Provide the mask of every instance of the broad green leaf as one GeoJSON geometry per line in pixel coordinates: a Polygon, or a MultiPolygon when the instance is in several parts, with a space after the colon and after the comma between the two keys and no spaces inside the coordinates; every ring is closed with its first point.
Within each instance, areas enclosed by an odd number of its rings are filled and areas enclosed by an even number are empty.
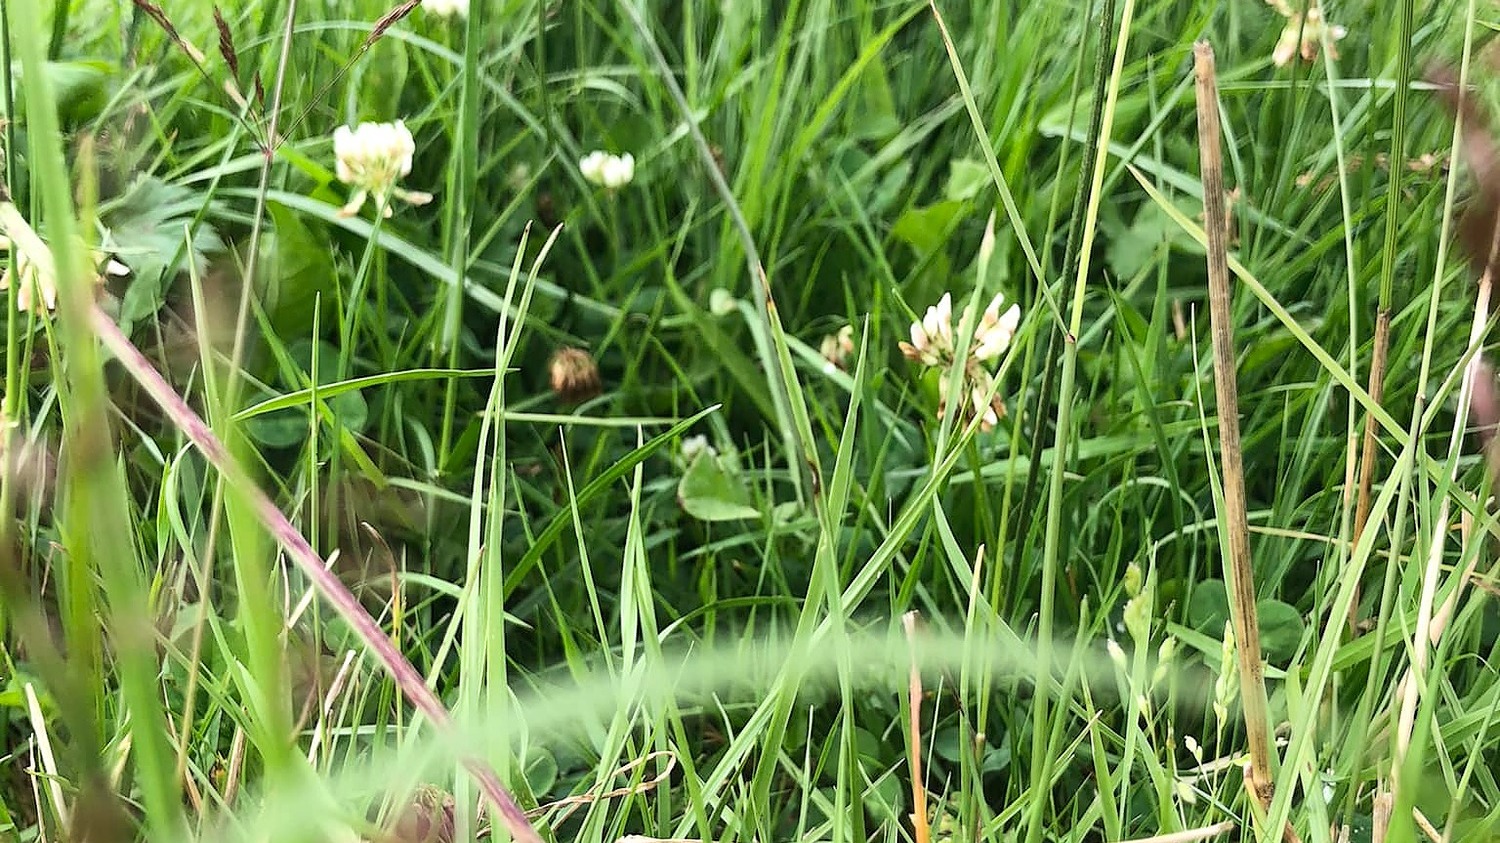
{"type": "Polygon", "coordinates": [[[751,505],[750,495],[741,480],[727,471],[715,455],[705,452],[696,456],[679,482],[678,497],[680,504],[688,514],[705,521],[718,521],[759,518],[762,513],[751,505]]]}
{"type": "Polygon", "coordinates": [[[980,191],[989,186],[991,182],[987,166],[982,162],[963,158],[950,161],[948,178],[944,188],[944,198],[953,201],[962,201],[972,199],[978,195],[980,191]]]}
{"type": "Polygon", "coordinates": [[[108,103],[109,81],[117,69],[116,65],[100,60],[77,60],[71,61],[48,62],[45,66],[45,74],[54,90],[60,118],[65,125],[76,124],[96,118],[108,103]]]}
{"type": "Polygon", "coordinates": [[[1216,640],[1222,638],[1225,623],[1229,618],[1229,603],[1226,585],[1222,580],[1209,579],[1195,585],[1187,608],[1189,625],[1200,632],[1216,640]]]}
{"type": "MultiPolygon", "coordinates": [[[[330,382],[338,370],[338,350],[329,343],[321,340],[315,344],[307,340],[299,340],[288,347],[289,354],[309,378],[313,371],[313,354],[317,353],[317,373],[320,389],[322,384],[330,382]]],[[[326,401],[335,418],[344,428],[356,432],[362,431],[368,420],[368,405],[359,390],[349,390],[327,397],[326,401]]]]}
{"type": "Polygon", "coordinates": [[[556,785],[559,775],[558,763],[552,754],[546,750],[537,748],[533,750],[527,761],[525,775],[528,785],[534,794],[544,794],[550,791],[556,785]]]}
{"type": "Polygon", "coordinates": [[[1285,663],[1295,655],[1302,638],[1305,625],[1301,614],[1292,606],[1282,601],[1268,598],[1257,601],[1257,611],[1262,650],[1266,659],[1273,662],[1285,663]]]}
{"type": "MultiPolygon", "coordinates": [[[[1160,248],[1164,243],[1172,248],[1191,253],[1202,254],[1202,249],[1184,233],[1167,212],[1155,203],[1148,203],[1141,206],[1130,226],[1113,238],[1107,249],[1106,256],[1111,270],[1121,279],[1133,278],[1155,259],[1160,248]]],[[[1189,215],[1201,213],[1201,203],[1195,207],[1187,207],[1181,202],[1178,210],[1189,215]]]]}
{"type": "Polygon", "coordinates": [[[908,210],[897,220],[892,229],[892,234],[898,239],[910,245],[920,253],[925,254],[934,251],[946,241],[957,217],[964,210],[964,203],[957,201],[945,201],[936,204],[908,210]]]}
{"type": "Polygon", "coordinates": [[[107,228],[105,244],[132,272],[127,289],[122,298],[119,316],[122,329],[129,333],[134,324],[155,314],[164,303],[166,290],[179,274],[186,271],[191,260],[201,276],[207,269],[207,254],[224,250],[224,244],[215,230],[206,222],[200,222],[192,234],[191,245],[187,239],[193,220],[208,199],[192,189],[168,183],[152,176],[141,176],[124,195],[101,209],[101,217],[107,228]]]}
{"type": "Polygon", "coordinates": [[[273,201],[266,204],[273,224],[265,235],[261,266],[266,270],[260,280],[265,310],[278,335],[288,339],[307,336],[314,323],[315,309],[321,307],[321,322],[327,325],[331,320],[338,290],[337,275],[326,232],[304,222],[301,216],[282,204],[273,201]]]}
{"type": "Polygon", "coordinates": [[[307,436],[309,429],[309,424],[305,415],[288,409],[277,412],[258,416],[246,421],[246,430],[255,441],[266,446],[276,448],[286,448],[295,446],[307,436]]]}

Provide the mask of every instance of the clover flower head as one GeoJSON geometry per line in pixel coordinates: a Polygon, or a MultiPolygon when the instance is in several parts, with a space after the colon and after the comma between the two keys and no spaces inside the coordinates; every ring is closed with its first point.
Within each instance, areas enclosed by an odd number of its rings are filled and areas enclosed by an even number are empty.
{"type": "Polygon", "coordinates": [[[826,335],[822,340],[820,346],[820,353],[826,362],[825,366],[828,371],[846,369],[848,358],[854,352],[853,325],[845,325],[837,333],[826,335]]]}
{"type": "MultiPolygon", "coordinates": [[[[971,359],[964,371],[960,387],[964,392],[964,399],[960,403],[961,415],[971,414],[980,420],[980,429],[986,432],[993,430],[1006,414],[1003,398],[995,388],[996,381],[991,373],[971,359]]],[[[948,406],[948,377],[949,369],[944,367],[938,382],[940,399],[937,414],[939,420],[945,418],[948,406]]]]}
{"type": "Polygon", "coordinates": [[[705,435],[700,434],[683,438],[680,443],[680,455],[684,464],[691,464],[700,454],[707,454],[710,458],[717,455],[716,449],[711,445],[705,435]]]}
{"type": "MultiPolygon", "coordinates": [[[[39,315],[57,308],[57,272],[49,247],[11,203],[5,203],[0,210],[0,252],[11,252],[12,256],[0,272],[0,291],[16,287],[16,301],[18,310],[31,312],[39,315]]],[[[101,286],[106,276],[121,276],[131,272],[128,267],[102,250],[87,249],[92,261],[94,283],[101,286]]]]}
{"type": "Polygon", "coordinates": [[[586,181],[609,190],[615,190],[627,185],[633,180],[635,172],[635,162],[632,154],[614,155],[598,149],[581,158],[578,165],[580,172],[586,181]]]}
{"type": "Polygon", "coordinates": [[[953,338],[951,293],[945,293],[935,306],[929,306],[921,320],[912,324],[910,330],[911,343],[899,343],[904,356],[928,366],[937,366],[951,360],[953,353],[953,338]]]}
{"type": "Polygon", "coordinates": [[[964,411],[979,419],[981,430],[992,430],[1005,415],[1005,408],[994,378],[987,365],[1000,358],[1009,346],[1018,328],[1021,314],[1017,304],[1002,311],[1004,296],[997,294],[977,321],[967,357],[961,360],[957,357],[951,293],[945,293],[936,305],[928,307],[922,318],[910,326],[910,341],[898,343],[904,356],[927,367],[941,369],[938,418],[943,418],[948,405],[948,374],[957,366],[962,372],[961,382],[965,394],[964,411]]]}
{"type": "Polygon", "coordinates": [[[997,359],[1006,350],[1019,325],[1020,315],[1019,306],[1014,304],[1002,314],[1000,308],[1004,301],[1003,294],[997,293],[982,316],[976,334],[976,342],[972,353],[977,359],[987,362],[997,359]]]}
{"type": "Polygon", "coordinates": [[[1273,63],[1279,67],[1284,66],[1298,56],[1305,62],[1311,63],[1316,60],[1322,47],[1325,33],[1329,41],[1327,55],[1331,61],[1339,58],[1335,43],[1348,35],[1345,27],[1327,23],[1320,6],[1313,4],[1304,13],[1290,9],[1286,2],[1271,4],[1285,17],[1286,22],[1272,54],[1273,63]]]}
{"type": "Polygon", "coordinates": [[[386,218],[391,216],[390,197],[394,196],[415,205],[431,202],[431,194],[405,190],[396,186],[397,181],[411,172],[415,148],[414,137],[401,119],[391,123],[362,122],[355,127],[339,126],[333,136],[337,178],[356,189],[348,204],[339,211],[339,216],[350,216],[358,212],[368,198],[373,197],[386,218]]]}
{"type": "Polygon", "coordinates": [[[469,12],[469,0],[422,0],[421,6],[425,12],[444,18],[458,17],[463,18],[467,17],[469,12]]]}

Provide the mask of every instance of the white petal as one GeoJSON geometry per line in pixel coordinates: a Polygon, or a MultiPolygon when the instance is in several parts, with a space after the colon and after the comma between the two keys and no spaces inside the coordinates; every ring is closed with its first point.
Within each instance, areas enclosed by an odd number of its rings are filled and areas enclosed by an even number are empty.
{"type": "Polygon", "coordinates": [[[940,315],[937,306],[929,306],[926,310],[921,323],[922,329],[926,337],[930,340],[935,338],[939,335],[940,315]]]}
{"type": "Polygon", "coordinates": [[[603,177],[604,153],[600,151],[593,151],[579,160],[579,168],[580,172],[586,180],[597,185],[602,183],[603,177]]]}
{"type": "Polygon", "coordinates": [[[910,327],[910,331],[911,345],[919,351],[924,350],[928,344],[928,335],[925,330],[922,322],[913,322],[910,327]]]}
{"type": "Polygon", "coordinates": [[[971,352],[973,357],[983,362],[988,362],[1000,356],[1009,344],[1009,336],[993,330],[982,333],[978,338],[978,341],[971,352]]]}
{"type": "Polygon", "coordinates": [[[932,333],[948,347],[953,345],[951,293],[945,293],[937,305],[937,330],[932,333]]]}
{"type": "Polygon", "coordinates": [[[1018,328],[1021,315],[1019,305],[1013,304],[998,321],[997,325],[1005,330],[1007,334],[1013,335],[1018,328]]]}
{"type": "Polygon", "coordinates": [[[1004,298],[1003,294],[997,293],[992,300],[984,312],[984,319],[986,323],[993,324],[998,320],[999,314],[999,308],[1003,304],[1004,298]]]}

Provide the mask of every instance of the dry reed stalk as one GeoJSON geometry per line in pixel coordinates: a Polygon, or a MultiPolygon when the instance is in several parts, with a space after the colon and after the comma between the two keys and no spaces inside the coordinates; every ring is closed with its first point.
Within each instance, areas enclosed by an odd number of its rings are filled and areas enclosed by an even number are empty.
{"type": "MultiPolygon", "coordinates": [[[[1356,546],[1367,524],[1372,504],[1372,489],[1376,456],[1377,434],[1377,421],[1373,413],[1367,411],[1359,467],[1358,493],[1353,540],[1356,546]]],[[[1373,401],[1378,404],[1383,400],[1383,391],[1389,347],[1390,327],[1390,311],[1382,309],[1377,316],[1371,365],[1367,389],[1373,401]]],[[[1351,636],[1358,632],[1359,592],[1357,591],[1350,607],[1349,629],[1351,636]]]]}
{"type": "Polygon", "coordinates": [[[1203,40],[1194,45],[1197,112],[1204,202],[1210,313],[1220,443],[1225,522],[1229,554],[1225,567],[1229,577],[1231,623],[1236,637],[1241,699],[1251,757],[1249,779],[1261,806],[1269,805],[1273,792],[1269,714],[1263,671],[1250,552],[1243,465],[1238,416],[1238,402],[1229,274],[1227,260],[1222,157],[1214,55],[1211,45],[1203,40]]]}
{"type": "Polygon", "coordinates": [[[921,758],[921,706],[923,688],[918,661],[916,640],[918,613],[911,611],[902,616],[902,624],[910,647],[911,659],[909,682],[909,726],[911,786],[913,801],[912,819],[915,843],[930,843],[931,837],[928,815],[927,796],[921,758]]]}

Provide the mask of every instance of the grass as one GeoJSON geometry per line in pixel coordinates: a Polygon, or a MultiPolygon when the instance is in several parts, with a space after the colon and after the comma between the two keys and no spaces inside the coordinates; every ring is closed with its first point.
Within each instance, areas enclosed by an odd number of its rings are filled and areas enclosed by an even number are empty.
{"type": "Polygon", "coordinates": [[[1420,80],[1429,60],[1463,68],[1488,104],[1492,9],[1391,0],[1326,6],[1347,37],[1300,28],[1268,4],[1161,0],[738,3],[474,2],[466,19],[377,2],[59,2],[0,6],[7,267],[31,230],[50,244],[61,292],[50,317],[7,307],[0,583],[0,840],[443,840],[475,838],[864,841],[1487,840],[1500,833],[1496,580],[1489,468],[1470,429],[1483,419],[1489,287],[1450,246],[1470,184],[1456,123],[1420,80]],[[997,292],[1021,307],[1017,332],[979,383],[1006,411],[992,428],[966,409],[970,374],[921,366],[897,347],[945,292],[953,295],[958,360],[979,346],[980,312],[997,292]],[[400,186],[435,198],[347,215],[331,137],[336,126],[402,118],[417,147],[400,186]],[[1196,41],[1214,46],[1228,230],[1208,238],[1192,70],[1196,41]],[[1254,605],[1268,697],[1246,725],[1230,611],[1254,605]],[[1223,239],[1232,348],[1210,343],[1208,249],[1223,239]],[[576,165],[595,148],[635,156],[632,183],[596,188],[576,165]],[[1272,735],[1266,801],[1248,787],[1249,733],[1272,735]],[[97,246],[130,268],[91,298],[86,270],[97,246]],[[1248,527],[1250,583],[1225,574],[1238,523],[1248,527]],[[1244,472],[1221,460],[1224,414],[1237,414],[1244,472]],[[553,370],[563,347],[586,350],[598,376],[553,370]],[[1315,58],[1271,61],[1287,25],[1315,58]]]}

